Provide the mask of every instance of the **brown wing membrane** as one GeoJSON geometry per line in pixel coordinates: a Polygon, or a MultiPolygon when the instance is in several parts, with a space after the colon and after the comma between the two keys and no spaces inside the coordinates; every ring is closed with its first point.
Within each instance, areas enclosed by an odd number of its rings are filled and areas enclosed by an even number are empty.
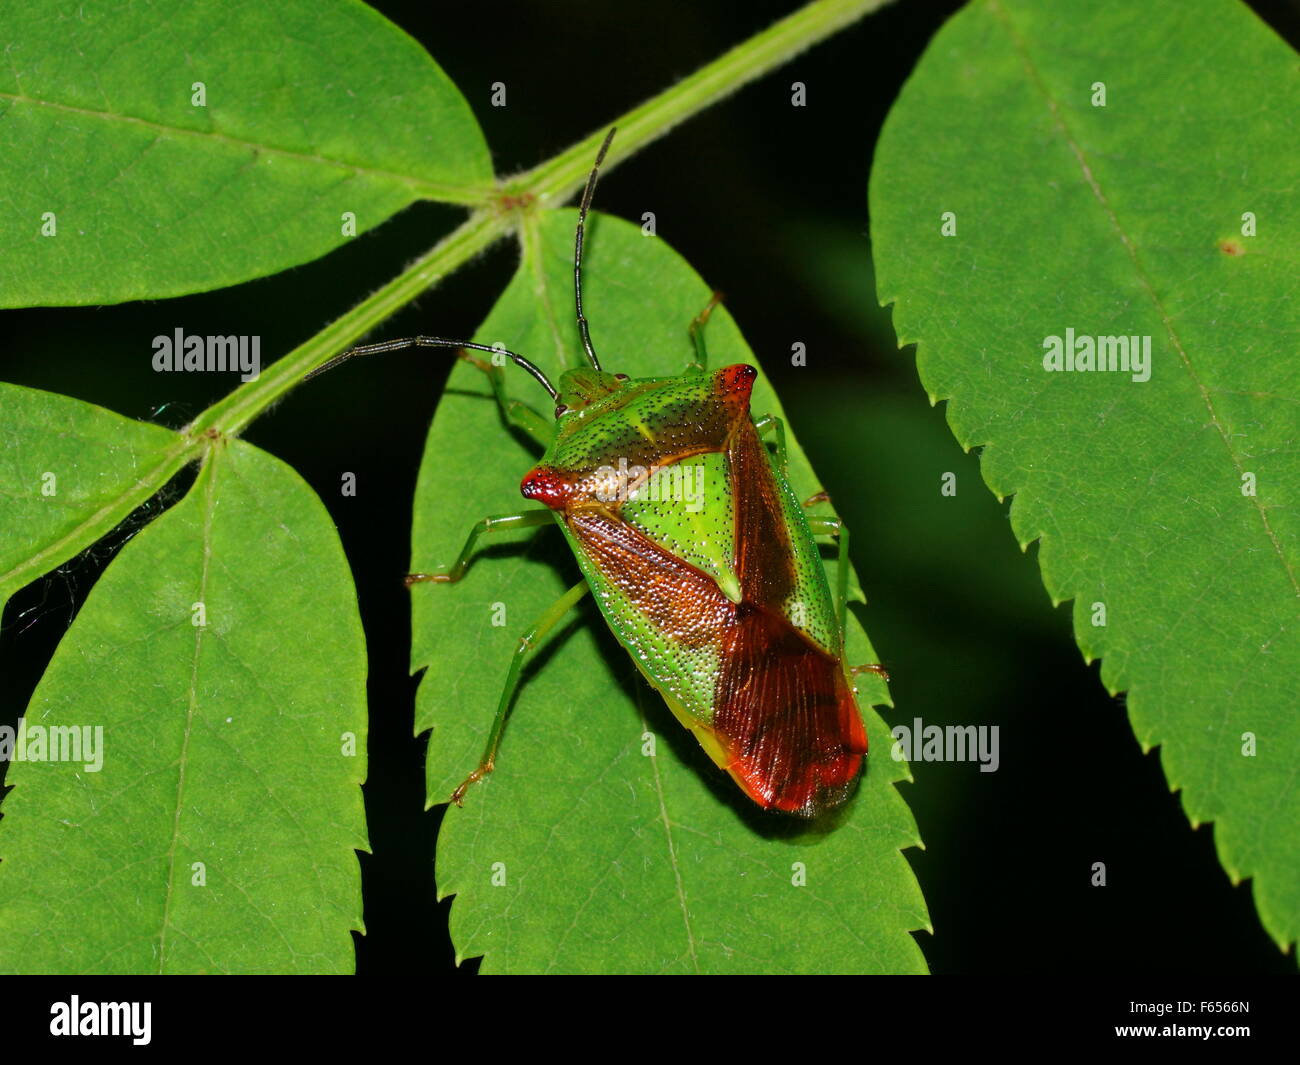
{"type": "Polygon", "coordinates": [[[868,745],[855,700],[839,662],[809,642],[785,617],[768,608],[741,602],[736,623],[727,632],[722,672],[718,682],[714,728],[735,759],[728,769],[755,801],[787,812],[810,816],[845,801],[859,772],[868,745]]]}
{"type": "Polygon", "coordinates": [[[763,804],[808,816],[845,800],[860,769],[867,742],[857,704],[840,662],[816,645],[790,623],[782,609],[795,584],[789,532],[782,519],[779,492],[767,456],[747,414],[738,424],[729,446],[737,521],[737,556],[743,596],[734,625],[727,631],[722,673],[718,680],[714,727],[735,752],[736,762],[731,771],[747,792],[763,804]]]}

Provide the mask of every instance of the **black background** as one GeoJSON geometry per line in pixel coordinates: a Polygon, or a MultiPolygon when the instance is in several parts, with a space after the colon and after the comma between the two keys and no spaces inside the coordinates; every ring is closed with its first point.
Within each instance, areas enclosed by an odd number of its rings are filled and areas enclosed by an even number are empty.
{"type": "MultiPolygon", "coordinates": [[[[912,350],[897,351],[870,275],[866,186],[873,147],[886,112],[931,36],[958,4],[913,1],[888,7],[692,120],[605,177],[597,208],[632,219],[654,210],[660,232],[719,290],[784,398],[790,421],[854,532],[853,555],[871,603],[863,618],[894,679],[892,722],[1000,724],[1002,768],[984,776],[973,765],[915,764],[915,783],[901,786],[928,848],[907,852],[927,899],[936,933],[917,936],[934,972],[1262,973],[1295,971],[1258,924],[1247,883],[1233,887],[1216,860],[1212,825],[1193,831],[1165,783],[1157,752],[1141,753],[1119,700],[1108,696],[1073,644],[1068,607],[1052,608],[1032,556],[1019,552],[1000,505],[980,482],[976,455],[963,455],[918,383],[912,350]],[[809,366],[793,370],[784,356],[795,338],[808,344],[809,366]],[[940,499],[939,475],[958,473],[958,497],[940,499]],[[790,107],[791,81],[807,84],[808,106],[790,107]],[[1090,887],[1092,862],[1106,862],[1108,886],[1090,887]]],[[[441,809],[423,812],[423,738],[411,738],[415,679],[408,677],[409,617],[405,590],[411,502],[423,440],[447,367],[438,354],[405,354],[348,365],[298,390],[248,429],[247,438],[291,463],[321,495],[338,524],[356,579],[371,656],[371,771],[365,794],[373,854],[361,856],[368,935],[356,938],[360,973],[473,973],[476,961],[456,969],[445,926],[449,902],[435,903],[433,857],[441,809]],[[358,474],[358,497],[339,497],[342,470],[358,474]]],[[[374,5],[422,42],[468,97],[502,174],[541,162],[798,6],[789,2],[552,3],[468,5],[381,2],[374,5]],[[489,106],[492,82],[508,84],[508,107],[489,106]]],[[[98,308],[32,310],[0,314],[4,378],[179,428],[230,387],[210,375],[156,375],[150,367],[151,337],[179,325],[189,333],[260,334],[266,362],[291,349],[397,272],[464,217],[460,210],[421,204],[318,261],[238,288],[169,301],[98,308]]],[[[0,723],[13,723],[91,585],[125,532],[14,597],[0,636],[0,723]]],[[[470,337],[513,271],[515,248],[501,243],[385,324],[374,339],[424,332],[470,337]]],[[[1253,7],[1295,45],[1300,33],[1295,5],[1257,2],[1253,7]]],[[[183,477],[150,512],[179,498],[183,477]]]]}

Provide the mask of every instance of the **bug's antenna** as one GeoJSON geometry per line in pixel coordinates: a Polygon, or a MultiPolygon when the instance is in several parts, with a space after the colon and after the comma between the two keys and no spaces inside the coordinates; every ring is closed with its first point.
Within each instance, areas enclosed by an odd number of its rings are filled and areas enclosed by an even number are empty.
{"type": "Polygon", "coordinates": [[[600,365],[590,339],[588,324],[583,312],[581,288],[581,269],[585,221],[597,182],[598,172],[612,141],[617,127],[611,127],[599,151],[589,176],[581,202],[575,240],[574,280],[576,315],[578,328],[586,356],[594,369],[601,370],[600,365]]]}
{"type": "Polygon", "coordinates": [[[529,373],[539,382],[553,400],[558,398],[557,391],[541,369],[524,357],[508,350],[465,341],[434,337],[419,336],[410,338],[387,341],[348,349],[307,374],[302,380],[308,380],[354,357],[404,349],[410,347],[463,348],[492,353],[504,354],[529,373]]]}

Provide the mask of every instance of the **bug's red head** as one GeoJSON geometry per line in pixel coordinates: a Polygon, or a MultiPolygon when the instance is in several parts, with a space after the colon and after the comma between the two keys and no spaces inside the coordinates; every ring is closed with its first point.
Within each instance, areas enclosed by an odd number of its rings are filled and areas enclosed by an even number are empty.
{"type": "Polygon", "coordinates": [[[572,483],[556,470],[550,467],[538,466],[528,473],[521,482],[521,493],[525,498],[538,501],[552,509],[562,509],[569,499],[572,489],[572,483]]]}

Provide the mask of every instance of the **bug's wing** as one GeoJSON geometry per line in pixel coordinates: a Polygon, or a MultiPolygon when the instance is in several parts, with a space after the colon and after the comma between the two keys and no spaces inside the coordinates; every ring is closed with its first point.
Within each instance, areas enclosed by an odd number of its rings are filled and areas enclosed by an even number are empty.
{"type": "MultiPolygon", "coordinates": [[[[615,514],[585,509],[569,514],[567,525],[604,616],[651,684],[659,691],[680,721],[693,731],[711,757],[760,805],[809,816],[844,801],[857,775],[867,746],[861,719],[838,657],[826,652],[770,603],[746,599],[733,603],[710,575],[671,554],[615,514]]],[[[789,567],[788,557],[775,562],[789,567]]]]}
{"type": "MultiPolygon", "coordinates": [[[[644,674],[715,761],[760,805],[809,816],[845,800],[858,774],[867,745],[862,722],[840,658],[840,636],[822,562],[799,503],[758,438],[748,408],[754,370],[742,364],[653,395],[653,400],[676,414],[676,423],[640,440],[661,439],[660,451],[644,456],[645,464],[700,464],[711,489],[706,506],[694,514],[671,502],[628,501],[616,506],[569,505],[565,527],[605,617],[644,674]],[[679,457],[665,461],[669,437],[679,457]]],[[[632,407],[627,423],[653,424],[653,411],[632,407]]],[[[613,449],[598,455],[601,462],[614,462],[613,449]]],[[[632,436],[618,441],[622,449],[639,441],[632,436]]]]}
{"type": "Polygon", "coordinates": [[[790,812],[811,815],[845,800],[860,770],[868,745],[862,720],[840,658],[840,639],[824,568],[798,501],[784,479],[779,477],[747,416],[728,445],[736,523],[736,568],[741,578],[742,597],[733,622],[724,632],[712,727],[734,758],[727,769],[756,801],[790,812]]]}
{"type": "Polygon", "coordinates": [[[741,609],[743,615],[727,635],[727,647],[719,680],[713,730],[732,757],[726,768],[748,794],[763,805],[808,816],[840,804],[849,796],[868,746],[856,701],[839,662],[814,646],[783,617],[765,608],[741,609]]]}
{"type": "Polygon", "coordinates": [[[615,513],[583,508],[567,514],[565,527],[602,614],[645,677],[659,691],[679,721],[692,730],[715,762],[726,768],[732,756],[713,740],[712,718],[724,636],[734,622],[736,606],[707,572],[682,560],[615,513]]]}

